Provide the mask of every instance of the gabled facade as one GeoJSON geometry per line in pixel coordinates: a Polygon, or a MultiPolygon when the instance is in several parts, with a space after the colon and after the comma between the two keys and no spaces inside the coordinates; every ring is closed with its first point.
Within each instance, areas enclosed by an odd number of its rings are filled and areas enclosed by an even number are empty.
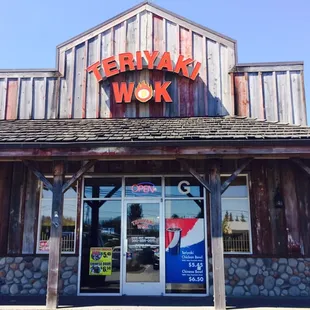
{"type": "Polygon", "coordinates": [[[237,54],[236,41],[149,3],[145,2],[58,46],[57,53],[56,70],[47,72],[42,71],[32,72],[0,72],[0,119],[39,119],[62,118],[94,118],[208,116],[238,115],[297,124],[306,124],[303,71],[303,63],[247,64],[237,64],[237,54]],[[138,72],[126,72],[113,77],[99,84],[92,72],[88,72],[86,68],[103,59],[113,56],[119,61],[118,55],[126,52],[135,55],[137,51],[158,51],[157,63],[164,52],[168,52],[174,66],[177,62],[179,55],[183,55],[185,59],[190,58],[201,64],[197,78],[193,81],[177,76],[166,70],[162,71],[145,69],[138,72]],[[143,104],[133,98],[130,105],[119,105],[114,101],[112,85],[113,81],[122,82],[129,80],[137,84],[144,81],[151,84],[155,81],[167,81],[171,83],[167,89],[172,102],[167,103],[163,101],[155,104],[152,100],[143,104]]]}
{"type": "Polygon", "coordinates": [[[213,31],[148,2],[143,3],[58,46],[55,70],[0,70],[0,223],[0,295],[46,295],[48,309],[58,306],[58,294],[91,296],[98,295],[175,295],[181,297],[214,295],[215,310],[225,309],[225,291],[227,296],[310,296],[310,202],[309,186],[310,128],[306,126],[306,108],[304,92],[303,67],[302,62],[246,64],[238,64],[236,41],[213,31]]]}

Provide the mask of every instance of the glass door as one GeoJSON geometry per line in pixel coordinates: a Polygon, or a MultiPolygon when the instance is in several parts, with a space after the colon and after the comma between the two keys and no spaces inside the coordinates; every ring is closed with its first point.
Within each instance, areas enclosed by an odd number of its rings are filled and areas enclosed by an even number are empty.
{"type": "Polygon", "coordinates": [[[159,200],[127,200],[124,204],[124,222],[126,226],[124,229],[124,250],[123,254],[124,262],[123,266],[124,270],[123,275],[123,294],[128,295],[160,295],[164,293],[163,277],[162,272],[162,266],[160,258],[163,257],[162,253],[163,240],[161,230],[162,225],[161,222],[162,217],[161,204],[159,200]]]}

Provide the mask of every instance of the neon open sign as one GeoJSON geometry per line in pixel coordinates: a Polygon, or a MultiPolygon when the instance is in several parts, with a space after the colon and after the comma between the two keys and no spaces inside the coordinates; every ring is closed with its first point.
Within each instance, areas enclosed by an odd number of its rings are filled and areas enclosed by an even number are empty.
{"type": "MultiPolygon", "coordinates": [[[[128,52],[119,54],[118,56],[112,56],[96,62],[88,67],[87,71],[94,74],[98,82],[100,82],[107,78],[114,76],[126,71],[142,70],[144,68],[151,70],[156,70],[174,72],[192,80],[195,80],[199,73],[201,63],[190,58],[186,58],[182,55],[179,55],[175,64],[171,58],[170,52],[164,52],[161,56],[157,50],[152,52],[146,51],[137,51],[134,58],[134,54],[128,52]]],[[[172,81],[154,81],[153,87],[144,81],[135,88],[135,83],[133,82],[125,83],[127,82],[112,82],[114,97],[116,103],[130,103],[134,94],[135,98],[141,102],[146,102],[153,98],[155,102],[159,102],[163,101],[168,102],[173,102],[168,92],[168,88],[172,81]]]]}
{"type": "Polygon", "coordinates": [[[142,183],[135,184],[131,186],[131,192],[137,195],[152,194],[158,191],[157,190],[156,186],[153,183],[149,182],[140,182],[142,183]]]}

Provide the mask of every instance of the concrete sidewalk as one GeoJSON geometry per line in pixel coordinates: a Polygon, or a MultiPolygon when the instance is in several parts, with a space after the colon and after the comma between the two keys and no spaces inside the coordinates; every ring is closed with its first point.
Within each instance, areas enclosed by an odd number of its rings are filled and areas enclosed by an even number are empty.
{"type": "MultiPolygon", "coordinates": [[[[213,301],[212,297],[161,297],[139,296],[122,296],[96,297],[92,296],[66,297],[60,297],[59,309],[86,310],[162,310],[166,309],[177,310],[190,310],[188,309],[206,310],[213,309],[213,301]]],[[[256,298],[227,298],[227,309],[273,310],[274,309],[284,310],[301,309],[310,309],[310,298],[303,298],[271,297],[265,298],[260,296],[256,298]]],[[[41,296],[18,296],[14,297],[10,296],[0,296],[0,310],[45,310],[45,298],[41,296]]]]}

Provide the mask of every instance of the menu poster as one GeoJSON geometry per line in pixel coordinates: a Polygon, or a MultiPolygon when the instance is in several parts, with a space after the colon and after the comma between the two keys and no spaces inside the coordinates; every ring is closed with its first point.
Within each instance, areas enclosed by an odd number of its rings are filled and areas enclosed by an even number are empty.
{"type": "Polygon", "coordinates": [[[90,248],[90,258],[89,271],[89,275],[96,275],[100,276],[107,275],[111,275],[112,273],[112,248],[102,247],[94,247],[90,248]]]}
{"type": "Polygon", "coordinates": [[[205,251],[204,224],[203,219],[195,219],[190,218],[186,219],[166,219],[166,231],[165,235],[166,251],[166,283],[198,283],[202,284],[206,282],[205,255],[205,251]]]}

